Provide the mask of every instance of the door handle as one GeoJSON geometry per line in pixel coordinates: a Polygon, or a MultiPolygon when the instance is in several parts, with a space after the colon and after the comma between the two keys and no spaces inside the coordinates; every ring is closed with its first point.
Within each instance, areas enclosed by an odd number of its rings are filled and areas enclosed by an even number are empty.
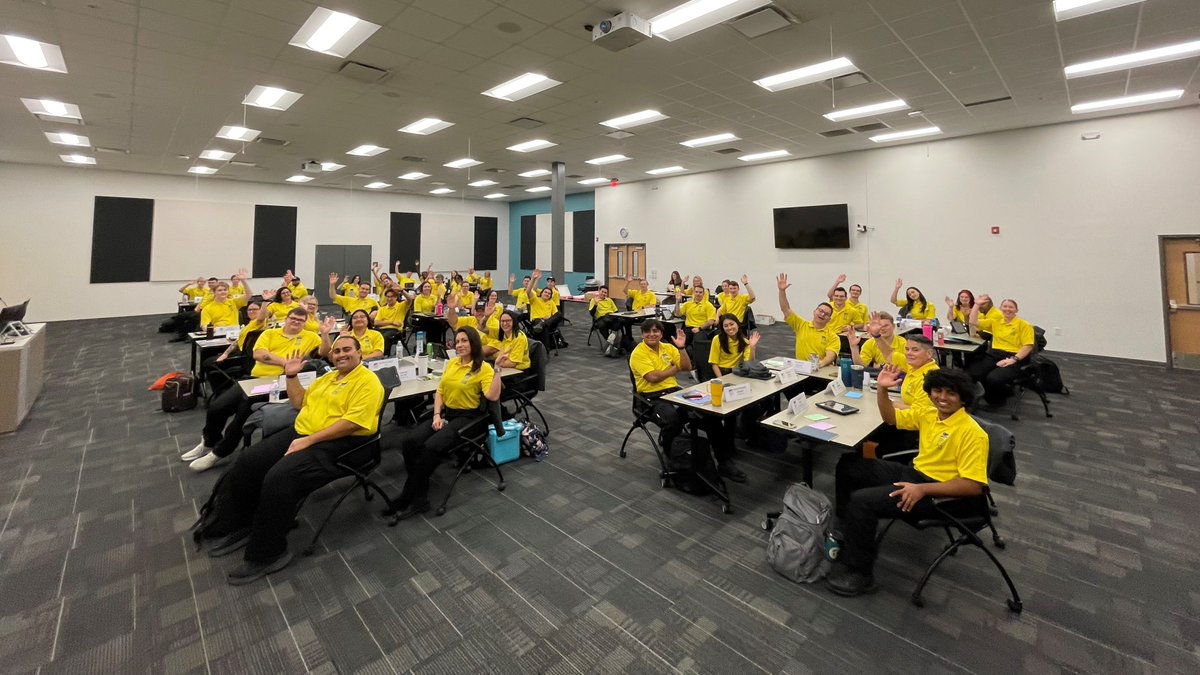
{"type": "Polygon", "coordinates": [[[1172,299],[1168,299],[1168,307],[1169,313],[1176,313],[1178,309],[1178,305],[1176,301],[1172,299]]]}

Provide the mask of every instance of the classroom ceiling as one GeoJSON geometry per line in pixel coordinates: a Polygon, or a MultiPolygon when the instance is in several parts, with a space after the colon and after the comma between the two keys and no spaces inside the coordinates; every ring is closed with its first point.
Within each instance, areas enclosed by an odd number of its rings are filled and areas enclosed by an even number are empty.
{"type": "Polygon", "coordinates": [[[1064,65],[1200,39],[1200,1],[1150,0],[1056,23],[1050,0],[774,0],[790,25],[751,39],[724,23],[671,42],[654,38],[615,53],[593,43],[585,26],[625,11],[649,19],[683,0],[324,0],[6,0],[0,7],[0,31],[61,46],[68,74],[0,64],[0,161],[60,165],[59,155],[76,152],[95,157],[98,168],[181,176],[198,164],[219,169],[214,178],[281,184],[309,159],[346,165],[294,189],[317,185],[359,189],[375,180],[392,184],[386,191],[424,194],[440,186],[454,189],[447,197],[477,198],[499,190],[511,201],[539,196],[524,189],[546,184],[546,178],[520,178],[518,173],[565,161],[571,193],[593,189],[576,184],[581,178],[653,179],[645,171],[677,164],[692,173],[747,165],[740,155],[783,149],[792,159],[869,149],[871,134],[937,125],[945,138],[1073,120],[1071,104],[1172,88],[1186,90],[1181,100],[1091,116],[1197,104],[1200,57],[1066,80],[1064,65]],[[318,5],[383,26],[345,59],[287,44],[318,5]],[[772,93],[754,84],[755,79],[842,56],[850,58],[870,82],[835,91],[825,82],[772,93]],[[561,85],[512,103],[481,95],[483,91],[532,70],[560,81],[561,85]],[[20,98],[48,98],[80,106],[83,126],[40,120],[27,111],[20,98]],[[255,85],[280,87],[304,95],[285,112],[241,105],[255,85]],[[634,128],[630,137],[611,139],[601,121],[646,109],[656,109],[669,118],[634,128]],[[896,98],[904,99],[912,109],[838,123],[822,114],[896,98]],[[236,142],[214,138],[223,125],[244,125],[287,145],[236,142]],[[400,133],[397,129],[426,116],[455,123],[427,137],[400,133]],[[348,60],[387,71],[381,82],[365,83],[338,72],[348,60]],[[63,131],[87,137],[92,148],[74,149],[50,143],[45,134],[63,131]],[[682,140],[731,131],[739,140],[701,148],[682,147],[682,140]],[[522,155],[505,148],[531,139],[548,139],[558,146],[522,155]],[[195,159],[206,148],[236,152],[233,163],[195,159]],[[348,156],[345,152],[365,143],[390,148],[375,157],[348,156]],[[584,160],[614,153],[631,160],[596,168],[584,160]],[[483,163],[468,169],[446,168],[443,163],[469,156],[483,163]],[[396,177],[413,170],[431,175],[411,182],[396,177]],[[887,130],[842,131],[877,123],[887,130]],[[469,187],[467,182],[494,179],[495,186],[469,187]],[[542,123],[533,129],[513,123],[524,118],[542,123]]]}

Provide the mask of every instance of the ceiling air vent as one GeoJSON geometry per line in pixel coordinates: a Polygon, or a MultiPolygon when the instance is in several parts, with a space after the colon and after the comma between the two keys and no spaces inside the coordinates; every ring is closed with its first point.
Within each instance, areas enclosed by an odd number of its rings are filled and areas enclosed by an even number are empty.
{"type": "Polygon", "coordinates": [[[735,148],[725,148],[713,151],[719,154],[726,155],[731,154],[740,153],[742,150],[735,148]]]}
{"type": "Polygon", "coordinates": [[[963,107],[968,108],[1013,100],[1011,96],[1004,96],[1001,97],[989,99],[966,103],[962,103],[963,107]]]}
{"type": "Polygon", "coordinates": [[[544,122],[528,117],[522,117],[510,121],[509,124],[525,129],[530,129],[537,128],[544,125],[544,122]]]}
{"type": "Polygon", "coordinates": [[[517,189],[525,187],[523,186],[525,185],[518,184],[515,184],[511,185],[504,186],[500,189],[517,189]]]}
{"type": "Polygon", "coordinates": [[[257,164],[253,162],[240,161],[236,160],[233,160],[228,163],[232,166],[244,167],[253,168],[257,167],[257,164]]]}
{"type": "Polygon", "coordinates": [[[83,125],[83,121],[80,119],[56,117],[49,115],[34,113],[34,117],[41,121],[59,124],[83,125]]]}
{"type": "Polygon", "coordinates": [[[851,134],[854,132],[849,129],[837,129],[818,133],[825,138],[832,138],[851,134]]]}
{"type": "Polygon", "coordinates": [[[620,130],[616,130],[602,135],[615,139],[623,139],[628,138],[634,136],[634,134],[629,132],[620,130]]]}
{"type": "Polygon", "coordinates": [[[583,178],[583,175],[575,174],[570,174],[565,177],[572,179],[576,179],[583,178]]]}
{"type": "Polygon", "coordinates": [[[860,133],[873,131],[890,128],[886,124],[879,122],[878,122],[851,127],[853,131],[860,133]]]}
{"type": "Polygon", "coordinates": [[[380,82],[389,76],[390,71],[354,61],[347,61],[339,68],[338,73],[351,79],[368,84],[375,84],[380,82]]]}
{"type": "Polygon", "coordinates": [[[777,7],[767,7],[729,22],[728,25],[746,37],[753,39],[782,28],[789,26],[792,22],[777,7]]]}
{"type": "Polygon", "coordinates": [[[377,177],[373,174],[356,173],[353,177],[364,178],[372,178],[377,177]]]}
{"type": "Polygon", "coordinates": [[[279,147],[290,145],[290,141],[259,136],[255,139],[255,143],[279,147]]]}
{"type": "Polygon", "coordinates": [[[483,172],[497,174],[505,173],[508,170],[504,169],[495,167],[491,167],[483,170],[483,172]]]}
{"type": "Polygon", "coordinates": [[[821,81],[822,85],[835,91],[839,91],[872,82],[863,72],[855,72],[828,80],[821,81]]]}
{"type": "Polygon", "coordinates": [[[427,158],[416,156],[405,156],[401,158],[402,161],[411,162],[425,162],[427,158]]]}
{"type": "Polygon", "coordinates": [[[129,155],[130,151],[126,149],[112,148],[108,147],[96,146],[94,148],[95,152],[102,153],[116,154],[129,155]]]}

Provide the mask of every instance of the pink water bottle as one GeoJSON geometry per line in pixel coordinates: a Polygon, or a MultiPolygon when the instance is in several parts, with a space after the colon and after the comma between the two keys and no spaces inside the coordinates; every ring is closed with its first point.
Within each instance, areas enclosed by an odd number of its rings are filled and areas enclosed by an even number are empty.
{"type": "Polygon", "coordinates": [[[932,326],[931,322],[926,320],[922,322],[922,333],[925,338],[932,340],[932,326]]]}
{"type": "Polygon", "coordinates": [[[444,307],[443,303],[439,301],[436,305],[435,310],[435,314],[439,317],[443,315],[444,307]]]}

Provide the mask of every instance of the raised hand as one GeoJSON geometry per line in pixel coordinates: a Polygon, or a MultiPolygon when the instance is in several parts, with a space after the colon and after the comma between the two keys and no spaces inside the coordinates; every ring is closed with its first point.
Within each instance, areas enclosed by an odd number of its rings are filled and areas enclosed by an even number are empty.
{"type": "Polygon", "coordinates": [[[835,285],[839,286],[843,284],[847,280],[847,276],[844,274],[839,274],[836,279],[835,285]]]}
{"type": "Polygon", "coordinates": [[[777,286],[779,290],[784,291],[788,289],[791,285],[788,281],[788,276],[784,273],[780,273],[777,278],[777,286]]]}
{"type": "Polygon", "coordinates": [[[877,382],[880,387],[895,387],[900,381],[901,372],[899,368],[893,364],[889,363],[883,367],[879,374],[877,382]]]}
{"type": "Polygon", "coordinates": [[[741,283],[743,287],[748,286],[749,284],[747,275],[743,274],[741,278],[741,283]]]}
{"type": "Polygon", "coordinates": [[[761,336],[758,331],[753,331],[750,336],[748,340],[749,346],[753,348],[760,342],[761,336]]]}
{"type": "Polygon", "coordinates": [[[335,284],[339,282],[341,277],[335,272],[331,272],[329,275],[329,282],[335,284]]]}
{"type": "Polygon", "coordinates": [[[336,319],[331,315],[325,317],[322,321],[319,328],[322,335],[326,335],[332,331],[336,326],[336,319]]]}
{"type": "Polygon", "coordinates": [[[510,285],[514,283],[515,281],[515,274],[510,273],[509,280],[510,285]]]}
{"type": "Polygon", "coordinates": [[[261,294],[262,299],[265,301],[269,301],[273,300],[276,294],[276,289],[264,289],[261,294]]]}
{"type": "Polygon", "coordinates": [[[449,297],[447,301],[447,306],[452,309],[456,309],[460,303],[458,294],[452,293],[449,297]]]}
{"type": "Polygon", "coordinates": [[[305,364],[305,360],[301,356],[299,351],[293,351],[283,365],[285,375],[290,377],[299,374],[305,364]]]}
{"type": "Polygon", "coordinates": [[[945,296],[944,300],[945,300],[946,304],[952,308],[955,306],[955,301],[949,296],[945,296]]]}
{"type": "Polygon", "coordinates": [[[849,345],[854,346],[858,346],[861,340],[856,331],[851,329],[846,335],[849,345]]]}
{"type": "Polygon", "coordinates": [[[895,283],[895,289],[898,290],[902,288],[903,284],[902,278],[898,278],[895,283]]]}
{"type": "Polygon", "coordinates": [[[672,343],[679,349],[683,349],[686,344],[686,334],[682,331],[676,331],[675,335],[672,339],[672,343]]]}
{"type": "Polygon", "coordinates": [[[376,273],[378,272],[380,268],[380,264],[377,262],[372,262],[371,266],[371,270],[376,273]]]}

